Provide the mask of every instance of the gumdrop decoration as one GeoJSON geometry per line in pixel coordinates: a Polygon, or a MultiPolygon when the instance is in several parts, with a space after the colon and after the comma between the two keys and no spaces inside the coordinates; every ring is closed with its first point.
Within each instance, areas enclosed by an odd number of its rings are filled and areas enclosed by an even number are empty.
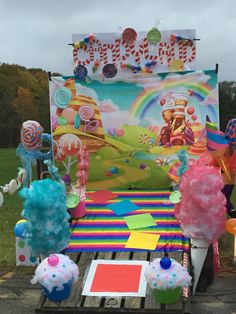
{"type": "Polygon", "coordinates": [[[147,35],[148,43],[154,45],[155,45],[160,42],[161,38],[161,32],[155,27],[154,27],[149,31],[148,31],[147,35]]]}

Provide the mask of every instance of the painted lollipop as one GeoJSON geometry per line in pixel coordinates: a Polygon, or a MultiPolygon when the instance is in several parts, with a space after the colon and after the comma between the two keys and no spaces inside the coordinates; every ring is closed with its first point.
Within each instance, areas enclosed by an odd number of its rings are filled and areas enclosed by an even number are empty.
{"type": "Polygon", "coordinates": [[[37,150],[41,148],[42,144],[42,137],[43,129],[41,125],[36,121],[28,120],[22,124],[21,133],[21,143],[27,151],[28,150],[37,150]]]}
{"type": "Polygon", "coordinates": [[[135,30],[131,28],[127,28],[123,31],[122,35],[122,39],[125,40],[123,41],[130,44],[134,42],[136,40],[137,36],[137,34],[135,30]]]}
{"type": "Polygon", "coordinates": [[[65,87],[63,87],[56,90],[53,95],[53,99],[55,103],[56,106],[60,109],[65,109],[72,98],[72,94],[71,90],[65,87]]]}
{"type": "Polygon", "coordinates": [[[61,147],[64,153],[69,156],[77,154],[80,150],[82,146],[82,143],[78,136],[77,136],[73,134],[65,134],[60,138],[59,143],[59,147],[61,147]]]}
{"type": "Polygon", "coordinates": [[[108,64],[104,66],[103,69],[103,75],[107,78],[111,78],[115,77],[117,73],[117,69],[115,65],[116,64],[108,64]]]}
{"type": "Polygon", "coordinates": [[[84,105],[79,109],[79,113],[81,120],[86,122],[90,121],[90,120],[94,115],[94,110],[91,106],[87,105],[84,105]]]}

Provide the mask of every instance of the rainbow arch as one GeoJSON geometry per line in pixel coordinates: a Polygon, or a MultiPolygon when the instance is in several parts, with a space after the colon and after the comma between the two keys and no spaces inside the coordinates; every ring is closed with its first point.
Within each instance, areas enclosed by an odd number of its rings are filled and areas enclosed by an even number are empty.
{"type": "MultiPolygon", "coordinates": [[[[204,82],[200,82],[196,80],[196,75],[192,74],[193,75],[181,76],[175,77],[167,79],[157,83],[154,87],[149,87],[144,90],[136,99],[133,103],[130,109],[131,115],[140,118],[138,119],[143,119],[145,115],[153,106],[157,105],[157,101],[160,96],[160,92],[166,91],[180,87],[192,90],[194,96],[201,102],[205,99],[205,97],[209,95],[212,90],[211,86],[204,82]]],[[[217,114],[213,107],[214,115],[217,114]]]]}

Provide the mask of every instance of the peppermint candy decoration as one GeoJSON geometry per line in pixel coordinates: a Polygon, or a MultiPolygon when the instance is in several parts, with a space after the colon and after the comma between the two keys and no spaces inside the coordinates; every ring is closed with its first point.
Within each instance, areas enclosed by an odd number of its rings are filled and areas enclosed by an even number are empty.
{"type": "Polygon", "coordinates": [[[42,137],[43,129],[41,125],[36,121],[28,120],[22,124],[21,133],[21,143],[27,151],[28,150],[37,150],[41,148],[42,146],[42,137]]]}
{"type": "Polygon", "coordinates": [[[82,121],[86,122],[90,121],[90,120],[94,115],[94,110],[91,106],[87,105],[83,105],[79,110],[79,114],[82,121]]]}
{"type": "Polygon", "coordinates": [[[53,99],[55,103],[56,106],[60,109],[65,109],[72,98],[72,94],[71,90],[65,87],[63,87],[56,90],[53,95],[53,99]]]}

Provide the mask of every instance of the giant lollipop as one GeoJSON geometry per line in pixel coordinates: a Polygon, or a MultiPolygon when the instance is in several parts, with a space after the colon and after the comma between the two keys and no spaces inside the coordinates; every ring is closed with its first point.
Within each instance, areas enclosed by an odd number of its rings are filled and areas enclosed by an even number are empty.
{"type": "Polygon", "coordinates": [[[41,148],[42,146],[42,137],[43,129],[41,125],[36,121],[28,120],[22,124],[21,133],[21,143],[27,151],[28,150],[37,150],[41,148]]]}

